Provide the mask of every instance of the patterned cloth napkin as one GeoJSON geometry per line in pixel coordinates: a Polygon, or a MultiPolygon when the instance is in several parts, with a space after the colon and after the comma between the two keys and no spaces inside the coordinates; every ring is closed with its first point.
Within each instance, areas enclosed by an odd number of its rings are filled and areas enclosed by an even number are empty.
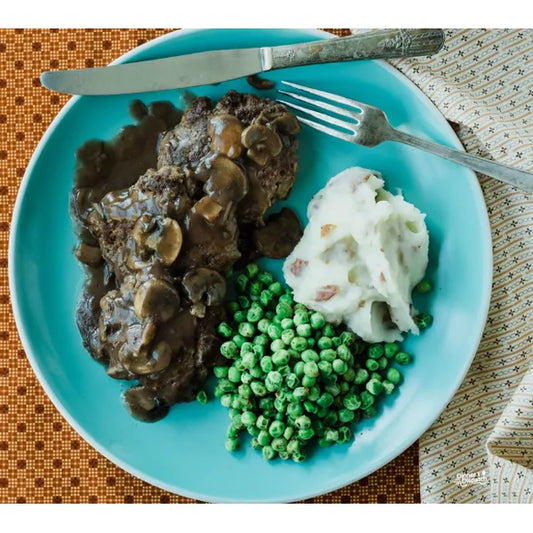
{"type": "MultiPolygon", "coordinates": [[[[422,503],[533,502],[533,197],[491,178],[479,175],[489,215],[493,242],[494,268],[491,306],[482,342],[470,370],[457,394],[434,424],[420,439],[420,478],[422,503]]],[[[447,31],[444,49],[433,57],[404,59],[391,62],[426,94],[455,128],[467,151],[533,172],[533,30],[508,30],[461,29],[447,31]]]]}

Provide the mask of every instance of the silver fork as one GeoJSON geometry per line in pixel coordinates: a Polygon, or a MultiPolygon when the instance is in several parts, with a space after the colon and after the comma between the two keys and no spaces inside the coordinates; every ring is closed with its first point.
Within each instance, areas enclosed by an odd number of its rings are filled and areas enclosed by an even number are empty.
{"type": "Polygon", "coordinates": [[[300,122],[320,131],[358,145],[373,147],[385,141],[397,141],[418,148],[470,168],[475,171],[492,177],[533,194],[533,174],[435,143],[425,140],[398,130],[392,127],[383,111],[379,108],[338,95],[296,84],[291,82],[284,81],[281,83],[305,93],[309,93],[330,101],[342,104],[348,107],[341,107],[325,101],[311,98],[303,94],[282,90],[278,92],[336,115],[330,115],[295,103],[280,99],[277,100],[290,108],[303,112],[320,120],[326,124],[314,121],[304,117],[298,116],[300,122]],[[352,120],[342,120],[338,115],[352,120]]]}

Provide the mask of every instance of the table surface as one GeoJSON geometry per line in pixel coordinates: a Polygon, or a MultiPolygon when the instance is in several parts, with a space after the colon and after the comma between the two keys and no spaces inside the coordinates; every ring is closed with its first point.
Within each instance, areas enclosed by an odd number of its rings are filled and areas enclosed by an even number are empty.
{"type": "MultiPolygon", "coordinates": [[[[0,36],[0,503],[191,503],[195,501],[152,486],[123,471],[102,456],[82,439],[66,422],[48,399],[33,373],[18,337],[10,303],[7,271],[8,239],[13,207],[20,183],[31,155],[49,124],[68,99],[66,95],[52,93],[41,86],[39,77],[42,70],[103,66],[134,47],[170,31],[166,29],[98,29],[54,30],[32,29],[2,29],[0,36]]],[[[419,503],[418,447],[416,443],[395,460],[370,476],[340,490],[306,501],[314,503],[419,503]]],[[[338,35],[349,34],[348,30],[329,30],[338,35]]]]}

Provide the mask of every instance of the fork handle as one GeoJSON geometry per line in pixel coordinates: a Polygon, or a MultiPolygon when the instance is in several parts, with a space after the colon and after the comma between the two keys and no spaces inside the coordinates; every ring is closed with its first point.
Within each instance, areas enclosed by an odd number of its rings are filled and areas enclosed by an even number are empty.
{"type": "Polygon", "coordinates": [[[269,70],[315,64],[354,60],[419,56],[430,56],[437,52],[444,45],[444,32],[440,29],[387,29],[367,32],[349,36],[297,44],[262,48],[261,52],[264,71],[269,70]]]}
{"type": "Polygon", "coordinates": [[[475,171],[494,178],[514,186],[527,192],[533,193],[533,173],[514,168],[483,158],[441,145],[400,131],[395,129],[391,129],[389,140],[400,142],[423,150],[439,156],[467,167],[475,171]]]}

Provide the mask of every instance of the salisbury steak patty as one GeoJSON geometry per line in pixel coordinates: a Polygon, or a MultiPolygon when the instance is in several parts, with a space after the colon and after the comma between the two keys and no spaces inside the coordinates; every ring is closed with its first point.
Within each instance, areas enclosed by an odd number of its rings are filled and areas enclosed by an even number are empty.
{"type": "Polygon", "coordinates": [[[263,99],[251,94],[246,94],[230,91],[213,107],[207,98],[199,98],[193,101],[176,127],[164,135],[160,143],[158,162],[159,167],[167,165],[179,165],[195,173],[200,180],[205,174],[205,167],[209,165],[209,159],[221,154],[235,161],[243,170],[248,182],[248,193],[240,203],[238,213],[240,222],[262,224],[265,211],[277,200],[286,198],[292,187],[297,169],[297,153],[298,142],[295,135],[301,129],[297,119],[282,105],[268,99],[263,99]]]}

